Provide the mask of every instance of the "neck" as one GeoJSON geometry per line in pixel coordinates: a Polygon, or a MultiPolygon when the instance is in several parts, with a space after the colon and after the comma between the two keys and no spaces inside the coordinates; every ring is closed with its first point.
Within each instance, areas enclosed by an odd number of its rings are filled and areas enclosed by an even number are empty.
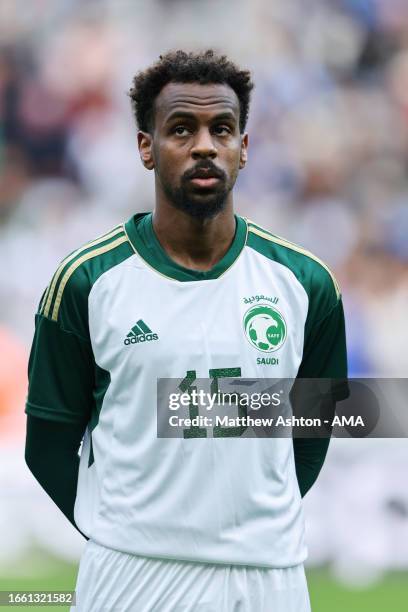
{"type": "Polygon", "coordinates": [[[171,259],[186,268],[202,271],[208,271],[226,254],[234,238],[236,226],[233,210],[231,193],[225,209],[216,216],[209,219],[196,219],[175,208],[170,204],[162,201],[157,203],[153,215],[153,227],[157,237],[162,246],[171,259]]]}

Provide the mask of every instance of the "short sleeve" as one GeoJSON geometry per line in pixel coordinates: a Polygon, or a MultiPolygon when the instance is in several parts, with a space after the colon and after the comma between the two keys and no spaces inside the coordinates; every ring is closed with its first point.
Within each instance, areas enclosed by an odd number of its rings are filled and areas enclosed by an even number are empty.
{"type": "Polygon", "coordinates": [[[64,330],[59,323],[51,320],[43,315],[37,314],[35,321],[35,332],[30,355],[28,372],[29,380],[29,388],[26,406],[26,413],[51,420],[77,424],[86,424],[89,420],[93,403],[94,365],[92,349],[89,341],[70,331],[64,330]]]}
{"type": "Polygon", "coordinates": [[[323,378],[332,379],[332,387],[333,399],[339,401],[348,397],[349,393],[347,381],[347,357],[344,312],[341,297],[339,297],[326,315],[316,321],[309,321],[305,330],[305,341],[302,361],[298,373],[298,378],[323,378]]]}

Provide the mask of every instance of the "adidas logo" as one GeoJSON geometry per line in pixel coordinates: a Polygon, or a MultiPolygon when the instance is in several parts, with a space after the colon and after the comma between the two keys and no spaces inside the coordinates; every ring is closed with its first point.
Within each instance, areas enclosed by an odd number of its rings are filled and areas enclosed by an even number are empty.
{"type": "Polygon", "coordinates": [[[152,330],[146,325],[144,321],[140,319],[131,330],[127,335],[124,341],[125,345],[135,344],[141,342],[157,340],[159,339],[158,334],[152,332],[152,330]]]}

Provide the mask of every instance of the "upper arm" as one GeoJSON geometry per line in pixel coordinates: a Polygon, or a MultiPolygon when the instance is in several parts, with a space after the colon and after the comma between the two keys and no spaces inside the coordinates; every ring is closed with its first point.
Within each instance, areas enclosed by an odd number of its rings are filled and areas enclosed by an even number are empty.
{"type": "Polygon", "coordinates": [[[29,388],[26,409],[27,414],[49,420],[81,425],[85,425],[89,421],[92,409],[95,369],[93,353],[89,336],[87,306],[88,293],[85,279],[79,271],[64,288],[63,293],[58,294],[59,285],[52,280],[48,291],[42,299],[35,320],[35,332],[30,355],[28,372],[29,388]]]}
{"type": "Polygon", "coordinates": [[[333,396],[335,400],[343,399],[348,396],[347,375],[347,356],[344,311],[341,297],[331,277],[324,271],[314,279],[314,285],[309,295],[309,308],[305,328],[304,347],[302,359],[298,373],[298,378],[323,378],[330,379],[333,396]]]}

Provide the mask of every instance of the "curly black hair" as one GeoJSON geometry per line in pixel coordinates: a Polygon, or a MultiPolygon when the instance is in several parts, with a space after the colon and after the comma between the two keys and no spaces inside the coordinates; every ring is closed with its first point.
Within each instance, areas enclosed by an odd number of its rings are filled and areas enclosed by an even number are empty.
{"type": "Polygon", "coordinates": [[[198,83],[202,84],[215,83],[227,84],[234,90],[238,98],[240,106],[240,133],[244,132],[248,117],[250,96],[253,85],[249,71],[240,69],[224,55],[217,55],[212,49],[197,53],[178,50],[160,56],[159,60],[150,67],[136,75],[133,80],[133,86],[129,92],[133,110],[139,130],[150,132],[154,124],[154,101],[164,86],[170,82],[183,83],[198,83]]]}

